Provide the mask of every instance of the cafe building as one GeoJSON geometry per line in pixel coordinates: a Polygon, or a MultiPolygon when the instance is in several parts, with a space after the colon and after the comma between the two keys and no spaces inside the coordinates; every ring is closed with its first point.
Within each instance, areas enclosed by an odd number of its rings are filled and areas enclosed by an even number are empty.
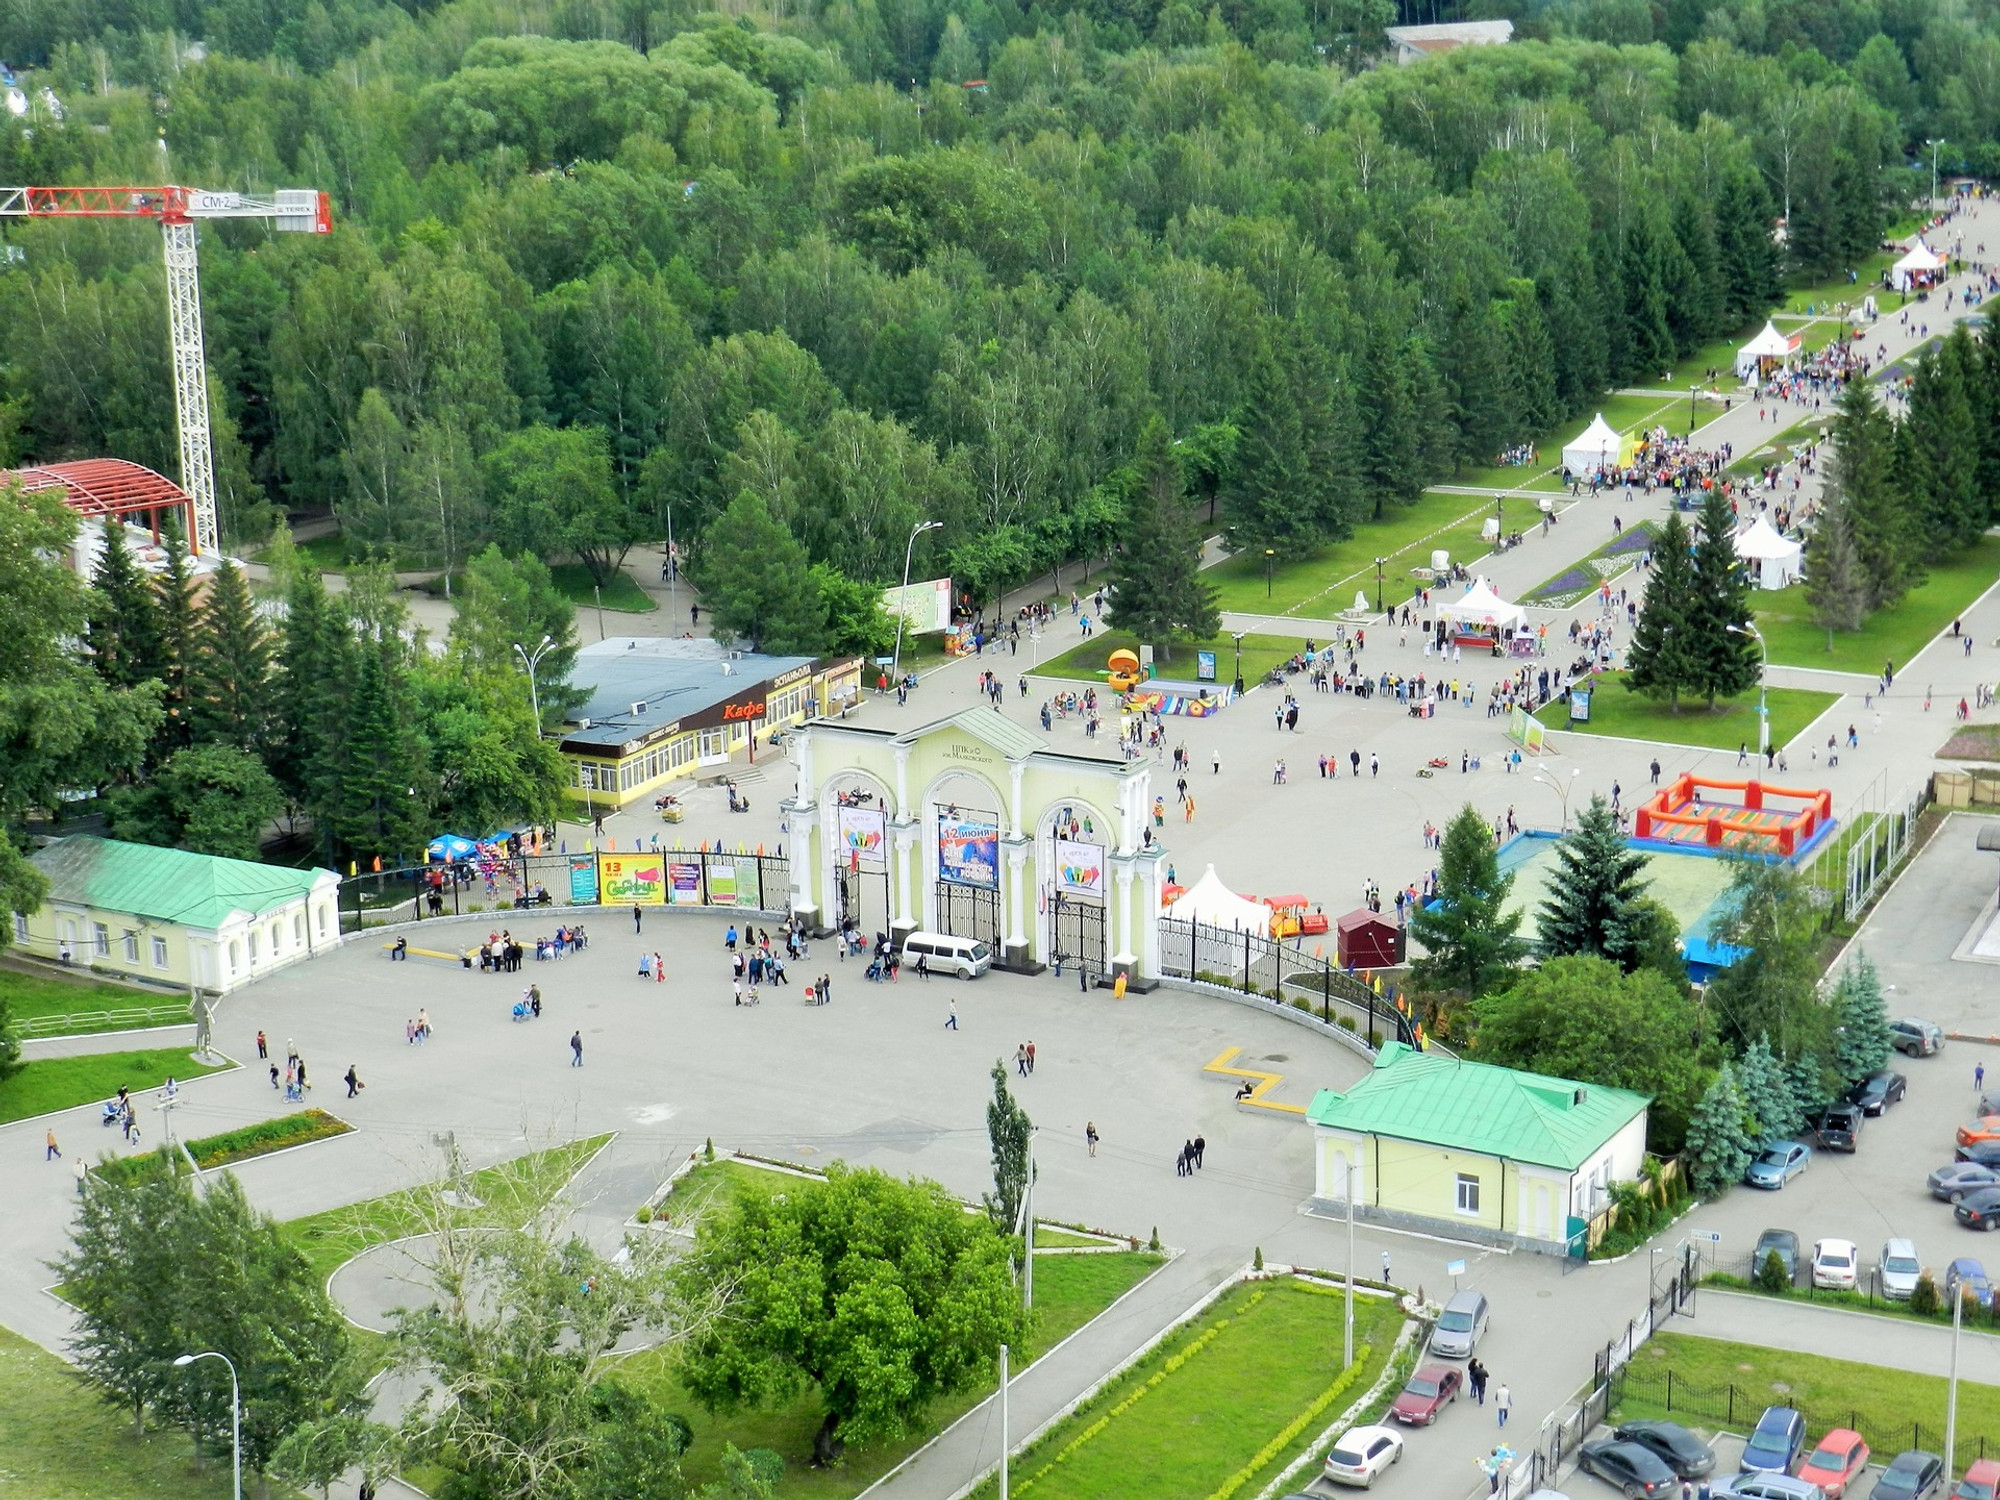
{"type": "Polygon", "coordinates": [[[588,809],[612,810],[671,789],[671,783],[732,762],[781,753],[769,745],[770,734],[820,714],[837,714],[859,699],[861,664],[859,657],[777,656],[726,650],[713,641],[684,638],[611,638],[580,649],[570,683],[588,697],[561,731],[560,748],[569,769],[568,796],[588,809]]]}

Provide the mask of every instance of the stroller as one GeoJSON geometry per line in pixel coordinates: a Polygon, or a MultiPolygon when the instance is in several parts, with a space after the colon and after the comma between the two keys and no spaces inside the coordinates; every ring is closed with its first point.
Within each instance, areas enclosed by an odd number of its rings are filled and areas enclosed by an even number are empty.
{"type": "Polygon", "coordinates": [[[100,1124],[107,1127],[118,1125],[123,1114],[123,1104],[119,1101],[115,1099],[104,1102],[101,1108],[100,1124]]]}
{"type": "Polygon", "coordinates": [[[864,976],[867,981],[881,983],[885,976],[885,960],[879,956],[871,960],[864,976]]]}

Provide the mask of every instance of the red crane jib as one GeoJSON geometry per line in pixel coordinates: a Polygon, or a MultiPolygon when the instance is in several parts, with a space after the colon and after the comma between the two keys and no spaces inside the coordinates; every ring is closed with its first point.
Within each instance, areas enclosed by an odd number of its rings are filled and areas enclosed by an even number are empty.
{"type": "MultiPolygon", "coordinates": [[[[73,186],[0,188],[0,216],[145,218],[167,223],[185,223],[204,218],[262,218],[298,212],[292,204],[283,207],[236,193],[207,191],[176,185],[152,186],[73,186]]],[[[331,232],[330,196],[322,192],[314,194],[312,232],[331,232]]]]}

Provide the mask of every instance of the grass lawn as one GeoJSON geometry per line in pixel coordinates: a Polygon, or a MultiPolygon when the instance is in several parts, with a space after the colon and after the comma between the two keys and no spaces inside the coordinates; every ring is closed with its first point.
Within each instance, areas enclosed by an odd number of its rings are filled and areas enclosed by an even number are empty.
{"type": "Polygon", "coordinates": [[[1757,473],[1770,461],[1788,459],[1794,449],[1806,447],[1817,438],[1825,423],[1809,417],[1774,433],[1754,446],[1735,455],[1723,472],[1731,477],[1757,473]]]}
{"type": "MultiPolygon", "coordinates": [[[[1037,1500],[1093,1500],[1113,1494],[1145,1494],[1152,1500],[1203,1500],[1241,1475],[1240,1495],[1255,1496],[1333,1416],[1357,1399],[1381,1368],[1400,1322],[1401,1312],[1375,1298],[1356,1299],[1356,1367],[1344,1376],[1339,1366],[1343,1296],[1290,1280],[1236,1287],[1050,1432],[1013,1464],[1016,1490],[1034,1489],[1037,1500]]],[[[991,1479],[974,1494],[983,1498],[996,1490],[991,1479]]]]}
{"type": "MultiPolygon", "coordinates": [[[[88,1383],[59,1358],[0,1327],[0,1430],[0,1492],[29,1500],[222,1500],[230,1494],[231,1478],[227,1458],[196,1470],[187,1433],[171,1428],[136,1438],[129,1413],[105,1403],[88,1383]]],[[[297,1492],[273,1481],[272,1495],[291,1498],[297,1492]]]]}
{"type": "MultiPolygon", "coordinates": [[[[1601,674],[1590,699],[1591,720],[1572,731],[1726,750],[1748,743],[1754,749],[1759,740],[1756,711],[1758,696],[1755,690],[1721,702],[1713,712],[1699,700],[1683,703],[1677,715],[1664,702],[1647,698],[1623,688],[1620,674],[1601,674]]],[[[1837,695],[1801,689],[1773,688],[1768,691],[1772,744],[1783,747],[1837,700],[1837,695]]],[[[1559,702],[1545,706],[1537,715],[1552,731],[1568,730],[1567,704],[1559,702]]]]}
{"type": "Polygon", "coordinates": [[[1926,581],[1893,607],[1875,612],[1857,632],[1835,632],[1829,654],[1827,632],[1813,624],[1803,585],[1754,596],[1759,629],[1764,633],[1772,662],[1786,665],[1879,674],[1885,660],[1894,660],[1899,670],[1952,624],[2000,575],[2000,537],[1984,536],[1970,548],[1946,560],[1930,564],[1926,581]]]}
{"type": "MultiPolygon", "coordinates": [[[[0,1124],[111,1099],[122,1083],[137,1097],[161,1086],[169,1076],[183,1080],[226,1069],[233,1064],[206,1065],[196,1061],[186,1046],[37,1060],[0,1085],[0,1124]]],[[[150,1133],[158,1125],[141,1110],[141,1127],[150,1133]]],[[[87,1149],[87,1142],[78,1141],[71,1149],[87,1149]]]]}
{"type": "MultiPolygon", "coordinates": [[[[463,1210],[467,1224],[519,1224],[541,1208],[610,1137],[601,1135],[574,1141],[489,1166],[470,1175],[465,1188],[483,1207],[463,1210]]],[[[321,1282],[342,1264],[368,1247],[423,1230],[414,1193],[403,1191],[283,1223],[285,1236],[306,1256],[321,1282]]]]}
{"type": "MultiPolygon", "coordinates": [[[[1040,666],[1028,669],[1028,674],[1103,684],[1108,669],[1105,665],[1111,653],[1122,648],[1138,652],[1139,642],[1131,633],[1104,629],[1057,656],[1044,659],[1040,666]]],[[[1175,680],[1194,681],[1198,650],[1215,651],[1218,687],[1233,682],[1236,646],[1230,635],[1223,634],[1206,641],[1175,644],[1173,661],[1155,664],[1158,675],[1175,680]]],[[[1242,643],[1242,670],[1246,688],[1260,681],[1265,672],[1301,651],[1306,638],[1246,633],[1242,643]]]]}
{"type": "MultiPolygon", "coordinates": [[[[184,1143],[200,1169],[209,1170],[351,1132],[352,1126],[325,1111],[315,1108],[184,1143]]],[[[123,1185],[165,1178],[185,1170],[178,1151],[170,1157],[164,1144],[145,1155],[115,1158],[97,1165],[97,1179],[123,1185]]]]}
{"type": "Polygon", "coordinates": [[[1851,281],[1845,274],[1838,274],[1823,281],[1796,287],[1788,292],[1779,310],[1792,313],[1827,312],[1834,305],[1845,303],[1857,308],[1863,299],[1872,294],[1877,297],[1878,305],[1885,313],[1895,310],[1894,294],[1885,292],[1880,285],[1880,277],[1900,256],[1900,252],[1877,251],[1853,267],[1858,279],[1851,281]]]}
{"type": "MultiPolygon", "coordinates": [[[[629,575],[620,571],[603,588],[602,604],[605,609],[629,613],[643,613],[655,611],[658,605],[629,575]]],[[[595,607],[597,599],[593,592],[593,579],[587,568],[578,562],[551,565],[550,572],[557,590],[580,608],[595,607]]]]}
{"type": "MultiPolygon", "coordinates": [[[[1834,1426],[1851,1426],[1885,1455],[1912,1446],[1912,1424],[1920,1422],[1933,1439],[1924,1445],[1938,1449],[1944,1425],[1947,1382],[1945,1378],[1789,1351],[1678,1334],[1657,1334],[1637,1351],[1617,1414],[1620,1419],[1668,1415],[1666,1375],[1673,1373],[1672,1415],[1679,1420],[1697,1419],[1747,1432],[1765,1405],[1785,1403],[1805,1413],[1814,1440],[1834,1426]]],[[[1994,1448],[2000,1437],[2000,1388],[1966,1376],[1960,1381],[1957,1438],[1960,1464],[1994,1448]]]]}
{"type": "MultiPolygon", "coordinates": [[[[156,1008],[175,1011],[174,1019],[184,1021],[191,1017],[186,999],[169,991],[148,989],[0,968],[0,990],[4,990],[11,1014],[16,1021],[45,1021],[63,1017],[102,1017],[103,1013],[156,1008]]],[[[70,1026],[45,1030],[34,1028],[32,1035],[80,1034],[105,1029],[101,1019],[92,1019],[70,1026]]]]}
{"type": "Polygon", "coordinates": [[[1277,558],[1268,598],[1262,553],[1244,552],[1204,570],[1203,580],[1218,587],[1222,610],[1251,613],[1279,613],[1325,597],[1322,607],[1328,613],[1347,606],[1364,575],[1371,602],[1375,592],[1375,557],[1390,559],[1385,572],[1384,598],[1400,601],[1409,596],[1408,568],[1426,564],[1438,533],[1462,533],[1468,526],[1476,538],[1480,519],[1491,512],[1491,502],[1474,496],[1427,492],[1413,507],[1391,507],[1382,518],[1362,523],[1352,537],[1306,556],[1277,558]]]}
{"type": "Polygon", "coordinates": [[[1044,1223],[1038,1223],[1036,1227],[1036,1249],[1072,1247],[1093,1247],[1108,1244],[1105,1240],[1081,1234],[1044,1223]]]}
{"type": "Polygon", "coordinates": [[[1970,761],[2000,761],[2000,725],[1964,725],[1936,753],[1938,759],[1970,761]]]}
{"type": "Polygon", "coordinates": [[[298,553],[320,572],[343,572],[349,561],[344,536],[338,532],[295,541],[298,553]]]}

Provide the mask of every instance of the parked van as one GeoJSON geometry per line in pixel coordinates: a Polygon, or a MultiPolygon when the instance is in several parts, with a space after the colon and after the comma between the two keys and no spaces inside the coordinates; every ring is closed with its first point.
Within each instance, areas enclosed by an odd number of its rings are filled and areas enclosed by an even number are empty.
{"type": "Polygon", "coordinates": [[[914,969],[920,957],[926,960],[927,970],[932,973],[954,974],[961,978],[970,979],[988,971],[992,963],[991,951],[985,944],[972,939],[919,930],[911,932],[905,940],[902,951],[904,967],[914,969]]]}
{"type": "Polygon", "coordinates": [[[1485,1334],[1489,1320],[1488,1301],[1482,1292],[1468,1289],[1454,1294],[1442,1311],[1429,1343],[1429,1352],[1448,1358],[1469,1358],[1474,1352],[1477,1343],[1485,1334]]]}

